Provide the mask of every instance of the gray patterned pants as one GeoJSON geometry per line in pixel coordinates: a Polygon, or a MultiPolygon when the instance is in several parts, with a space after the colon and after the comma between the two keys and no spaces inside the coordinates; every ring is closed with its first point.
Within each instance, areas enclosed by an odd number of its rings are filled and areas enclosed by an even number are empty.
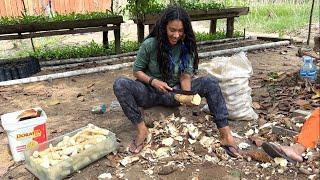
{"type": "MultiPolygon", "coordinates": [[[[156,89],[149,85],[136,80],[129,79],[124,77],[119,77],[121,78],[116,79],[113,86],[114,92],[124,112],[124,113],[133,124],[137,124],[143,121],[141,113],[138,107],[148,108],[158,106],[175,107],[181,104],[174,99],[174,93],[163,93],[156,90],[156,89]]],[[[218,83],[217,79],[212,76],[206,76],[195,79],[193,79],[191,83],[191,90],[197,92],[201,97],[205,97],[209,107],[210,112],[214,117],[215,122],[218,128],[224,127],[228,125],[228,113],[225,102],[218,83]]]]}

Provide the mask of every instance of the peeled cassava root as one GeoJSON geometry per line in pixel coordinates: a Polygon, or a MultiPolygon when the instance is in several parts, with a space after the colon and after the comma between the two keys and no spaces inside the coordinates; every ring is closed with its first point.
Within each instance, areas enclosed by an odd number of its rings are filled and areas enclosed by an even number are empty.
{"type": "Polygon", "coordinates": [[[193,95],[187,95],[179,94],[175,94],[174,99],[175,97],[175,101],[176,100],[182,104],[187,104],[200,105],[201,101],[201,96],[200,98],[199,94],[193,95]]]}
{"type": "Polygon", "coordinates": [[[35,150],[30,158],[30,159],[44,168],[48,168],[55,165],[64,160],[76,155],[92,146],[96,145],[106,139],[110,131],[98,127],[90,124],[88,126],[71,137],[67,136],[64,136],[62,141],[58,143],[54,147],[51,143],[48,148],[40,152],[35,150]]]}

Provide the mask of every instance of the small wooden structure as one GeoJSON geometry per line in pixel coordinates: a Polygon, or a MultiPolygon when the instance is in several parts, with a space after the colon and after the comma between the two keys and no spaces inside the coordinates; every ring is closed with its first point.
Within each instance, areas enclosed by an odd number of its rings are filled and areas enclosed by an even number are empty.
{"type": "MultiPolygon", "coordinates": [[[[192,21],[210,20],[210,33],[214,34],[216,32],[217,20],[220,19],[227,19],[227,23],[226,24],[227,28],[226,35],[229,38],[233,37],[234,29],[234,18],[239,16],[248,14],[249,10],[249,7],[228,7],[230,8],[222,9],[214,9],[206,11],[204,10],[196,10],[190,11],[188,12],[192,21]]],[[[136,19],[134,20],[137,25],[138,35],[138,42],[142,42],[144,38],[144,25],[149,25],[149,31],[151,31],[157,19],[160,15],[161,14],[147,14],[141,19],[136,19]]]]}
{"type": "MultiPolygon", "coordinates": [[[[51,22],[46,22],[40,23],[36,22],[28,24],[4,25],[0,25],[0,40],[24,39],[28,38],[52,36],[67,34],[74,34],[92,32],[103,32],[103,43],[105,47],[108,47],[108,31],[113,31],[115,39],[115,47],[116,53],[120,53],[120,26],[123,21],[123,16],[114,16],[105,18],[82,20],[51,22]]],[[[108,10],[112,10],[112,0],[41,0],[43,1],[35,0],[0,0],[0,16],[15,17],[23,14],[32,15],[47,14],[48,12],[52,13],[67,14],[71,13],[100,12],[104,12],[108,10]]]]}
{"type": "Polygon", "coordinates": [[[108,31],[112,30],[114,31],[116,52],[120,54],[120,26],[123,21],[123,16],[116,16],[114,17],[103,18],[95,19],[82,20],[68,21],[55,22],[33,23],[27,24],[5,25],[0,25],[0,40],[24,39],[29,38],[50,36],[68,34],[72,34],[103,31],[103,42],[106,47],[108,46],[108,31]]]}

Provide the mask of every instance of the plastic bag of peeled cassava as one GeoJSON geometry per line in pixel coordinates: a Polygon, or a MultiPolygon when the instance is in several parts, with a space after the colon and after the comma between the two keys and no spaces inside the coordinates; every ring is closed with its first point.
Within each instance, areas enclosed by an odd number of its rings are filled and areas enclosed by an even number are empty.
{"type": "MultiPolygon", "coordinates": [[[[249,79],[253,72],[251,64],[243,51],[230,57],[216,57],[212,59],[207,63],[202,63],[199,67],[199,69],[204,69],[210,74],[214,76],[219,80],[219,84],[225,100],[229,115],[229,119],[234,120],[253,120],[258,118],[258,115],[253,111],[252,106],[251,89],[249,85],[249,79]]],[[[209,111],[208,105],[206,105],[201,109],[204,111],[209,111]]]]}

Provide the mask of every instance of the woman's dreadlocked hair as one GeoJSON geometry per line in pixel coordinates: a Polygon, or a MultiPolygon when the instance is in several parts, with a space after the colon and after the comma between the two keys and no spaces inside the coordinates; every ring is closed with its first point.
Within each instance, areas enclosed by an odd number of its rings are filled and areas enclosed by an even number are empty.
{"type": "Polygon", "coordinates": [[[169,6],[157,21],[153,29],[146,39],[152,37],[156,37],[157,41],[157,59],[162,77],[166,81],[172,76],[172,72],[170,72],[170,59],[168,49],[169,43],[166,29],[167,25],[170,21],[177,20],[182,21],[184,30],[184,37],[180,40],[185,46],[186,51],[182,50],[180,56],[180,57],[187,56],[183,53],[187,53],[194,57],[194,62],[193,66],[194,68],[194,72],[196,72],[198,68],[198,64],[199,62],[195,36],[192,27],[190,17],[184,9],[180,7],[175,5],[176,6],[169,6]]]}

